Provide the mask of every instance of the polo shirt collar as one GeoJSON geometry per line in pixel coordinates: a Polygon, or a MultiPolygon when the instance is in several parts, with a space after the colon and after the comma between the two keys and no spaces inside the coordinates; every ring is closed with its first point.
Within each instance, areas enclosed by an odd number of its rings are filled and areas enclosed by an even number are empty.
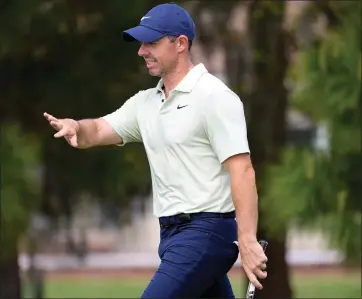
{"type": "MultiPolygon", "coordinates": [[[[183,92],[191,92],[203,74],[207,73],[208,72],[204,64],[200,63],[199,64],[193,67],[187,74],[183,79],[174,89],[175,90],[183,92]]],[[[164,80],[160,79],[156,87],[157,91],[162,91],[163,85],[163,81],[164,80]]]]}

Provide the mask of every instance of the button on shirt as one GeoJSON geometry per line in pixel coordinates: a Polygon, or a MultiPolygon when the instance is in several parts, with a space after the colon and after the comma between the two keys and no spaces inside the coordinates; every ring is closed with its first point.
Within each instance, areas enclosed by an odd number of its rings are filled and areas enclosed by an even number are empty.
{"type": "Polygon", "coordinates": [[[183,80],[169,93],[169,97],[165,101],[162,78],[155,88],[141,91],[130,98],[117,110],[103,117],[124,141],[121,145],[131,142],[143,142],[150,166],[153,192],[153,203],[154,215],[158,217],[174,215],[181,213],[210,212],[229,212],[234,210],[231,191],[229,174],[222,164],[227,158],[240,153],[249,153],[247,134],[243,105],[239,97],[224,84],[221,80],[209,73],[203,64],[199,64],[192,68],[183,80]]]}

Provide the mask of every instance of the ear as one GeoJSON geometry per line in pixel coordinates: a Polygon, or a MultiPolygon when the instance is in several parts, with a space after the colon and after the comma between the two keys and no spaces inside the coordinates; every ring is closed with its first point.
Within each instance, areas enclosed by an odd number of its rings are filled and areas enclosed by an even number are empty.
{"type": "Polygon", "coordinates": [[[184,35],[182,35],[178,37],[177,42],[177,46],[178,52],[182,52],[188,49],[188,38],[184,35]]]}

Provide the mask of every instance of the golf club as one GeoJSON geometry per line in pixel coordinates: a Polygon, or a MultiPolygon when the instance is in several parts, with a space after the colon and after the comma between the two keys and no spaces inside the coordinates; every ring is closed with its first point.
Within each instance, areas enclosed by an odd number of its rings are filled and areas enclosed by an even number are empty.
{"type": "MultiPolygon", "coordinates": [[[[246,294],[246,299],[250,299],[254,298],[255,290],[255,286],[250,282],[249,282],[246,294]]],[[[259,242],[262,247],[265,253],[266,248],[268,244],[268,242],[264,240],[260,240],[259,242]]]]}

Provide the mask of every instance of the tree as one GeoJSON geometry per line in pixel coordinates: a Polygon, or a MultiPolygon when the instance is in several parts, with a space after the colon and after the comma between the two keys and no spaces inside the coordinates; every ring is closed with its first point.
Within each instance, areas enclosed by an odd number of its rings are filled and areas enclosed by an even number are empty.
{"type": "Polygon", "coordinates": [[[361,239],[356,236],[361,236],[361,215],[360,202],[362,194],[361,133],[361,54],[360,43],[361,21],[360,16],[361,2],[332,2],[328,4],[328,15],[332,20],[324,36],[303,48],[290,71],[294,86],[292,97],[292,105],[310,116],[316,124],[324,124],[328,133],[324,141],[327,146],[321,148],[316,145],[303,148],[286,147],[284,151],[281,165],[270,165],[268,172],[268,194],[263,202],[263,210],[268,211],[266,222],[269,228],[269,233],[278,236],[280,230],[286,225],[291,223],[302,227],[322,229],[329,238],[330,245],[341,250],[346,256],[345,262],[361,264],[361,239]],[[293,199],[286,202],[285,198],[293,199]]]}
{"type": "MultiPolygon", "coordinates": [[[[101,116],[120,107],[126,99],[137,91],[149,86],[147,77],[142,74],[136,52],[137,44],[125,44],[121,42],[122,29],[134,25],[150,3],[139,0],[133,1],[131,5],[122,1],[51,1],[33,0],[24,4],[19,1],[8,1],[5,6],[1,6],[0,18],[3,25],[0,29],[0,72],[2,96],[0,113],[2,124],[16,123],[17,136],[30,134],[39,146],[34,150],[39,158],[38,165],[40,172],[40,190],[29,211],[40,211],[48,216],[55,224],[59,216],[66,216],[71,224],[73,207],[83,194],[98,201],[106,201],[118,208],[126,208],[133,194],[147,193],[150,187],[147,161],[141,145],[129,146],[119,153],[117,147],[99,148],[83,151],[71,148],[62,140],[53,140],[53,131],[41,115],[46,111],[54,114],[59,117],[88,118],[101,116]]],[[[19,298],[18,293],[7,281],[19,281],[16,250],[17,238],[24,233],[28,222],[28,214],[23,214],[23,200],[28,202],[28,196],[8,180],[9,173],[5,172],[4,188],[13,188],[6,193],[8,204],[6,214],[9,219],[20,217],[22,225],[13,240],[5,239],[2,247],[13,253],[3,258],[0,267],[2,278],[7,278],[3,285],[7,298],[19,298]]],[[[10,235],[11,225],[1,227],[4,236],[10,235]]],[[[20,167],[18,175],[18,181],[24,174],[20,167]]],[[[8,147],[17,140],[7,139],[8,147]]],[[[1,155],[2,161],[8,156],[1,155]]],[[[7,151],[7,155],[16,154],[7,151]]],[[[25,182],[22,188],[28,188],[25,182]]],[[[15,149],[23,150],[21,146],[15,149]]]]}
{"type": "Polygon", "coordinates": [[[0,144],[0,155],[1,159],[0,170],[1,177],[0,194],[0,275],[0,297],[5,299],[21,297],[20,288],[20,282],[18,270],[18,244],[19,238],[26,232],[30,215],[36,209],[38,196],[40,187],[37,177],[39,158],[37,154],[39,146],[37,139],[30,135],[24,135],[16,124],[8,124],[1,127],[0,144]]]}
{"type": "MultiPolygon", "coordinates": [[[[261,204],[269,191],[265,186],[266,182],[265,173],[266,168],[269,163],[278,163],[280,154],[286,140],[286,114],[288,106],[287,97],[288,93],[284,84],[289,62],[287,55],[288,44],[287,34],[283,28],[285,2],[274,3],[270,2],[260,2],[256,1],[249,6],[249,35],[252,58],[247,68],[250,73],[250,84],[244,83],[246,87],[245,100],[246,114],[248,118],[249,138],[253,164],[256,171],[259,196],[261,204]]],[[[286,250],[286,227],[282,230],[277,238],[269,234],[264,222],[265,212],[261,210],[259,216],[260,222],[258,233],[259,238],[268,240],[269,244],[267,249],[268,263],[268,277],[263,283],[263,291],[256,291],[256,298],[292,298],[292,292],[289,281],[289,271],[285,260],[286,250]]]]}

